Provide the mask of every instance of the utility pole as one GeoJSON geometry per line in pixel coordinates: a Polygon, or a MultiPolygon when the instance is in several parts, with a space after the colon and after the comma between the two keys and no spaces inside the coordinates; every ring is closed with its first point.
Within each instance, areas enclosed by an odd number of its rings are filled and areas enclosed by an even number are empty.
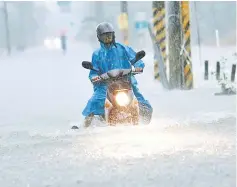
{"type": "Polygon", "coordinates": [[[182,27],[182,41],[182,51],[184,52],[182,56],[182,78],[183,82],[182,83],[183,89],[188,90],[192,89],[193,87],[193,75],[192,71],[191,44],[191,36],[190,17],[190,9],[189,2],[187,1],[182,1],[180,2],[181,6],[181,17],[182,23],[181,21],[182,27]]]}
{"type": "Polygon", "coordinates": [[[168,4],[168,26],[169,54],[170,77],[170,83],[171,89],[176,89],[174,88],[180,89],[182,86],[182,73],[183,75],[182,66],[182,59],[180,55],[182,43],[182,27],[180,17],[181,19],[180,10],[180,6],[181,6],[179,1],[170,1],[166,4],[168,4]]]}
{"type": "Polygon", "coordinates": [[[121,1],[121,17],[120,15],[121,21],[121,29],[123,37],[124,44],[127,45],[128,45],[128,6],[127,1],[121,1]]]}
{"type": "Polygon", "coordinates": [[[8,53],[9,57],[11,53],[10,36],[9,28],[8,17],[7,2],[5,1],[3,1],[3,5],[4,17],[5,24],[6,34],[6,41],[8,53]]]}

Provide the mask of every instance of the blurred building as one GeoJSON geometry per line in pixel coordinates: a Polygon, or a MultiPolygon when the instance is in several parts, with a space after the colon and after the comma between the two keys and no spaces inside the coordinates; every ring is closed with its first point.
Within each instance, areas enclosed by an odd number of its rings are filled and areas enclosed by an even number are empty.
{"type": "MultiPolygon", "coordinates": [[[[22,45],[26,45],[30,46],[35,45],[40,45],[44,37],[58,35],[62,29],[66,29],[71,38],[75,37],[79,40],[89,41],[97,46],[97,40],[95,30],[97,24],[102,21],[107,21],[113,23],[116,33],[116,39],[121,42],[122,41],[121,34],[118,27],[118,17],[121,11],[119,1],[72,1],[70,6],[70,12],[66,13],[61,13],[56,1],[37,2],[33,1],[29,2],[12,2],[8,1],[8,7],[9,25],[11,44],[13,46],[22,45]]],[[[199,31],[201,44],[206,45],[215,45],[215,30],[218,29],[220,37],[220,45],[236,45],[236,2],[225,1],[215,2],[216,1],[208,2],[207,1],[201,2],[196,1],[191,3],[191,16],[192,44],[197,44],[197,30],[199,31]]],[[[144,12],[149,22],[152,18],[152,2],[150,1],[138,2],[128,1],[129,31],[129,44],[133,46],[137,46],[139,34],[135,27],[135,21],[138,12],[144,12]]],[[[0,48],[6,47],[6,37],[4,19],[4,14],[2,8],[2,2],[0,2],[0,48]]],[[[146,37],[145,41],[149,40],[149,36],[146,37]]]]}

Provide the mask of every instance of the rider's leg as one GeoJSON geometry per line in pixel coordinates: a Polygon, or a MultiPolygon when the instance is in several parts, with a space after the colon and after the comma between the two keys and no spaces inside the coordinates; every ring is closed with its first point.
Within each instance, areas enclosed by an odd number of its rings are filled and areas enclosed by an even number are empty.
{"type": "Polygon", "coordinates": [[[146,123],[150,123],[151,117],[152,117],[153,109],[151,105],[148,100],[146,100],[142,94],[140,92],[137,86],[137,82],[136,80],[132,80],[132,87],[134,94],[136,97],[138,101],[139,105],[139,111],[140,117],[141,115],[144,119],[145,124],[146,123]]]}
{"type": "Polygon", "coordinates": [[[103,84],[96,84],[98,85],[94,85],[94,92],[92,96],[88,102],[85,108],[82,113],[85,117],[84,125],[87,126],[89,126],[91,123],[94,115],[99,115],[103,117],[105,113],[104,106],[106,98],[106,94],[107,86],[103,84]]]}

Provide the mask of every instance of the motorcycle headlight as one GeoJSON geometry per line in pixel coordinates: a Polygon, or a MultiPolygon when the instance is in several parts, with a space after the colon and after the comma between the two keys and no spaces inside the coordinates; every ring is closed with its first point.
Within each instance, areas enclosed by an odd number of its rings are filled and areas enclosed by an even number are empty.
{"type": "Polygon", "coordinates": [[[125,106],[129,105],[130,101],[130,99],[128,95],[129,94],[127,94],[123,92],[118,92],[115,97],[115,99],[118,105],[121,106],[125,106]]]}

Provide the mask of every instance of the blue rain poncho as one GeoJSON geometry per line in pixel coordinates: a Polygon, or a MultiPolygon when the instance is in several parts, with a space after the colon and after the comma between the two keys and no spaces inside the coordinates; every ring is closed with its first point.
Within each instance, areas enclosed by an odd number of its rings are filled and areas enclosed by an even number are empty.
{"type": "MultiPolygon", "coordinates": [[[[136,53],[135,53],[133,49],[127,46],[125,46],[119,43],[116,43],[116,47],[114,46],[109,47],[111,48],[106,48],[101,42],[101,48],[95,51],[92,56],[92,63],[94,68],[100,70],[102,74],[107,72],[111,70],[120,69],[131,69],[131,65],[129,61],[130,61],[135,58],[136,53]]],[[[95,115],[103,115],[105,112],[104,108],[106,97],[107,86],[104,82],[99,84],[93,84],[93,88],[94,92],[92,96],[89,100],[85,108],[82,113],[85,117],[93,113],[95,115]]],[[[152,110],[152,108],[150,104],[143,96],[139,91],[138,87],[137,86],[137,82],[134,76],[132,76],[131,79],[133,92],[139,103],[144,105],[151,110],[152,110]]],[[[142,60],[140,60],[133,66],[135,67],[144,68],[145,66],[142,60]]],[[[93,77],[98,76],[98,74],[96,71],[90,70],[89,77],[90,81],[93,77]]]]}

